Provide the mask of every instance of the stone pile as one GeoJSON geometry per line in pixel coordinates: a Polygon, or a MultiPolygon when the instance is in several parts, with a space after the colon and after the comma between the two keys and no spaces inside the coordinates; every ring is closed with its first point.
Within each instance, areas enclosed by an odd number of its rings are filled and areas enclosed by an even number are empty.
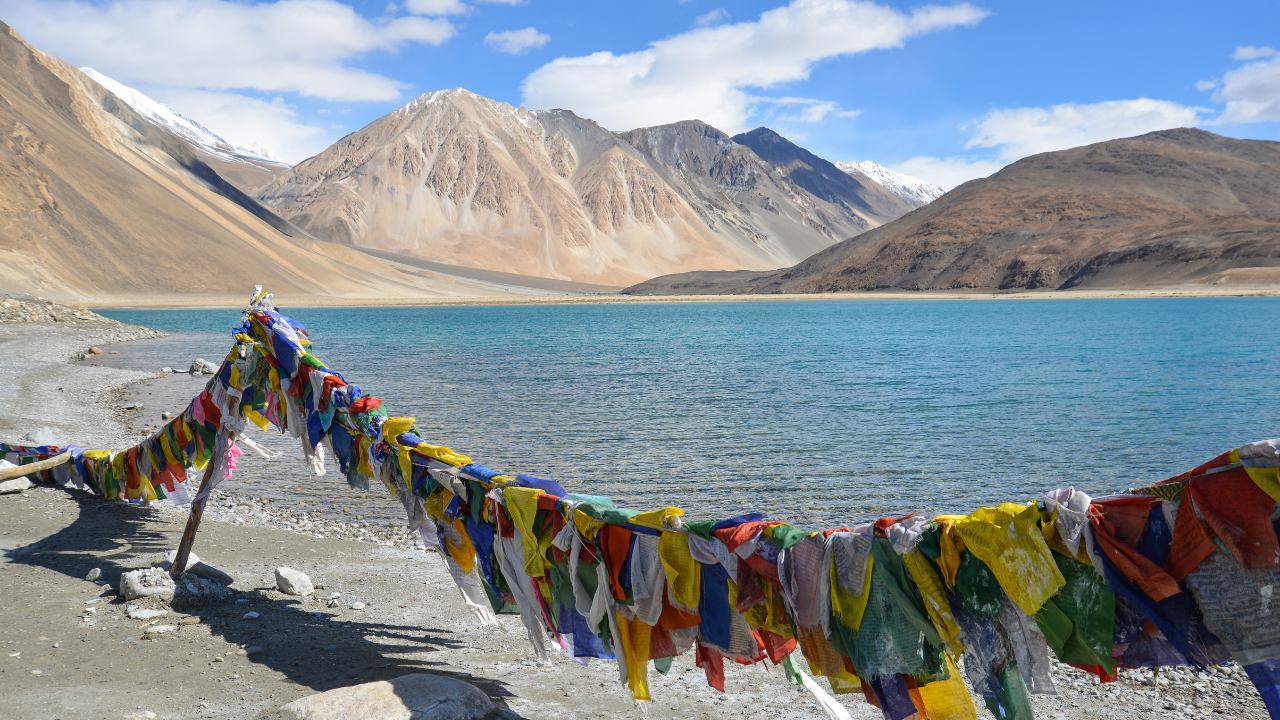
{"type": "Polygon", "coordinates": [[[45,299],[24,300],[13,297],[7,297],[0,301],[0,322],[51,322],[66,323],[70,325],[113,326],[124,326],[117,321],[111,320],[90,311],[81,304],[70,306],[61,305],[45,299]]]}

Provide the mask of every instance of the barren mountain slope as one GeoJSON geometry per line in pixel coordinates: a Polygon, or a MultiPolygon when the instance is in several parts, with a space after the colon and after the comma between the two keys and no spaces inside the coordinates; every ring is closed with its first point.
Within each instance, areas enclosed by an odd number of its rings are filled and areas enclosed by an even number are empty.
{"type": "Polygon", "coordinates": [[[167,298],[238,299],[259,282],[289,297],[433,295],[431,280],[353,250],[312,240],[224,181],[179,138],[163,133],[73,66],[33,49],[7,26],[0,24],[0,126],[4,135],[0,163],[0,287],[56,299],[145,301],[167,298]]]}
{"type": "Polygon", "coordinates": [[[865,231],[890,218],[870,217],[842,204],[817,197],[760,158],[751,148],[737,143],[721,131],[698,120],[622,132],[618,135],[653,161],[665,178],[689,203],[713,230],[724,235],[739,235],[781,257],[804,257],[845,237],[865,231]]]}
{"type": "Polygon", "coordinates": [[[845,207],[815,197],[718,131],[696,122],[615,134],[564,109],[532,113],[458,89],[428,93],[344,139],[258,192],[258,199],[318,237],[358,246],[405,252],[430,260],[510,272],[599,283],[627,283],[658,274],[687,269],[766,269],[789,265],[839,240],[883,221],[876,215],[870,221],[845,207]]]}
{"type": "Polygon", "coordinates": [[[874,227],[889,222],[926,203],[911,202],[891,192],[856,168],[842,169],[793,143],[767,127],[760,128],[734,136],[733,141],[750,148],[761,158],[772,165],[789,179],[815,196],[840,207],[844,207],[849,213],[867,219],[874,227]]]}
{"type": "Polygon", "coordinates": [[[685,284],[704,292],[762,293],[847,291],[892,288],[915,290],[999,289],[1109,289],[1155,287],[1182,284],[1267,284],[1280,281],[1280,143],[1231,139],[1194,129],[1176,129],[1028,157],[985,179],[972,181],[896,221],[832,247],[791,268],[744,280],[741,275],[660,278],[629,290],[635,293],[655,293],[685,284]]]}

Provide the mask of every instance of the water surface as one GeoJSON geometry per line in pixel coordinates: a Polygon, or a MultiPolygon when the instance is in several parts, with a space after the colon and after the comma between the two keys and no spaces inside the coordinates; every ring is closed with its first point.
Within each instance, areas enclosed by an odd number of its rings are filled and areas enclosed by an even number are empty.
{"type": "MultiPolygon", "coordinates": [[[[498,470],[555,478],[575,492],[609,495],[628,507],[680,506],[697,518],[729,517],[751,509],[811,527],[841,525],[917,510],[963,511],[1001,501],[1038,499],[1048,487],[1072,485],[1096,495],[1169,477],[1243,443],[1276,435],[1280,427],[1280,298],[1092,300],[851,300],[708,303],[281,309],[310,327],[316,355],[368,393],[384,398],[392,415],[412,415],[429,441],[451,447],[498,470]]],[[[114,311],[103,315],[177,334],[191,356],[224,356],[240,313],[226,310],[114,311]]],[[[335,475],[306,479],[298,462],[281,488],[350,502],[352,491],[335,475]]]]}

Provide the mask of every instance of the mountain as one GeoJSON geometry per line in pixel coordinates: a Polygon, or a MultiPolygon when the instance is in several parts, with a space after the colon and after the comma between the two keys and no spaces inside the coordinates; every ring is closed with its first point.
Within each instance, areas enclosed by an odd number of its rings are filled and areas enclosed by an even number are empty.
{"type": "Polygon", "coordinates": [[[234,146],[200,124],[175,112],[135,89],[118,82],[89,67],[83,67],[80,71],[109,91],[148,121],[184,139],[201,155],[203,159],[244,192],[252,193],[288,169],[288,165],[281,160],[269,149],[256,142],[247,146],[234,146]]]}
{"type": "Polygon", "coordinates": [[[1280,282],[1280,142],[1230,139],[1196,129],[1175,129],[1027,157],[986,178],[965,183],[934,202],[895,221],[826,249],[792,267],[770,273],[689,273],[658,278],[623,291],[633,294],[794,293],[890,289],[934,291],[1162,288],[1183,285],[1265,285],[1280,282]]]}
{"type": "Polygon", "coordinates": [[[58,300],[139,304],[176,302],[240,303],[256,283],[292,301],[341,297],[388,298],[503,294],[510,277],[463,278],[315,240],[232,185],[203,159],[208,154],[168,125],[154,124],[97,81],[63,61],[32,48],[10,27],[0,22],[0,127],[5,128],[0,150],[0,289],[58,300]]]}
{"type": "Polygon", "coordinates": [[[840,170],[854,176],[860,175],[869,178],[897,196],[917,207],[926,205],[946,193],[941,187],[915,177],[894,171],[873,161],[862,162],[842,163],[838,162],[834,165],[840,170]]]}
{"type": "Polygon", "coordinates": [[[258,200],[318,238],[365,248],[407,253],[427,260],[535,276],[620,285],[681,269],[767,269],[790,265],[842,239],[885,223],[910,207],[888,202],[879,186],[858,189],[846,180],[840,192],[822,198],[721,131],[697,121],[614,133],[567,110],[533,112],[458,89],[426,93],[290,170],[257,193],[258,200]]]}
{"type": "Polygon", "coordinates": [[[924,203],[914,203],[906,200],[857,170],[846,170],[796,145],[766,126],[732,137],[735,142],[750,148],[761,158],[772,165],[782,174],[815,196],[847,209],[851,214],[878,221],[876,225],[895,219],[924,203]]]}

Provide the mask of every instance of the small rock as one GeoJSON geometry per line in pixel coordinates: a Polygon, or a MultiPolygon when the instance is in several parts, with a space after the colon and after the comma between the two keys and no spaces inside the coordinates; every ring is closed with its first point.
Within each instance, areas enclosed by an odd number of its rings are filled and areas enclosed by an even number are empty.
{"type": "Polygon", "coordinates": [[[56,443],[56,438],[51,428],[46,426],[29,432],[24,436],[24,440],[29,444],[39,446],[52,445],[56,443]]]}
{"type": "Polygon", "coordinates": [[[0,482],[0,494],[12,494],[21,493],[33,486],[30,480],[24,477],[14,479],[0,482]]]}
{"type": "Polygon", "coordinates": [[[340,604],[339,600],[335,599],[329,599],[326,604],[329,608],[336,607],[340,604]]]}
{"type": "Polygon", "coordinates": [[[251,655],[258,654],[264,652],[264,648],[257,646],[251,646],[243,649],[242,654],[247,655],[251,655]]]}
{"type": "Polygon", "coordinates": [[[141,409],[143,407],[140,403],[134,402],[130,402],[122,405],[122,409],[127,410],[141,409]]]}
{"type": "Polygon", "coordinates": [[[280,567],[275,570],[275,576],[277,587],[282,593],[298,596],[307,596],[314,593],[314,587],[310,579],[305,573],[285,567],[280,567]]]}
{"type": "Polygon", "coordinates": [[[60,648],[60,642],[55,642],[52,647],[55,648],[60,648]]]}
{"type": "Polygon", "coordinates": [[[351,609],[356,610],[361,610],[365,608],[365,603],[357,601],[351,604],[351,609]]]}
{"type": "Polygon", "coordinates": [[[101,577],[102,573],[101,568],[92,568],[87,574],[85,578],[88,581],[97,581],[101,577]]]}
{"type": "Polygon", "coordinates": [[[174,371],[172,367],[170,367],[166,366],[161,368],[160,372],[168,374],[172,374],[174,371]]]}
{"type": "Polygon", "coordinates": [[[242,618],[244,620],[254,620],[259,618],[260,614],[255,611],[250,611],[245,614],[242,618]]]}
{"type": "Polygon", "coordinates": [[[173,418],[173,413],[166,411],[161,413],[161,420],[167,421],[173,418]]]}
{"type": "Polygon", "coordinates": [[[155,567],[128,572],[122,575],[120,583],[120,594],[126,600],[132,600],[142,597],[156,596],[167,602],[172,600],[176,587],[174,582],[164,570],[155,567]]]}
{"type": "Polygon", "coordinates": [[[217,656],[213,658],[213,662],[225,662],[225,659],[221,656],[217,656]]]}
{"type": "Polygon", "coordinates": [[[329,599],[337,599],[341,597],[341,593],[338,592],[334,592],[330,594],[329,599]]]}
{"type": "Polygon", "coordinates": [[[38,676],[43,674],[43,670],[39,669],[33,669],[32,671],[31,669],[31,674],[36,675],[38,676]]]}
{"type": "Polygon", "coordinates": [[[168,610],[148,609],[137,609],[129,611],[128,615],[131,619],[138,620],[147,620],[163,616],[169,614],[168,610]]]}
{"type": "Polygon", "coordinates": [[[146,629],[144,633],[144,638],[150,635],[158,635],[176,630],[176,626],[170,625],[155,625],[146,629]]]}
{"type": "Polygon", "coordinates": [[[426,674],[413,674],[390,681],[382,681],[335,689],[294,701],[280,708],[280,717],[290,720],[336,720],[340,718],[373,718],[403,720],[411,718],[426,720],[472,720],[491,716],[496,710],[486,694],[474,686],[452,678],[426,674]]]}
{"type": "Polygon", "coordinates": [[[186,617],[179,620],[178,623],[180,625],[194,625],[199,624],[201,618],[192,616],[194,617],[186,617]]]}

